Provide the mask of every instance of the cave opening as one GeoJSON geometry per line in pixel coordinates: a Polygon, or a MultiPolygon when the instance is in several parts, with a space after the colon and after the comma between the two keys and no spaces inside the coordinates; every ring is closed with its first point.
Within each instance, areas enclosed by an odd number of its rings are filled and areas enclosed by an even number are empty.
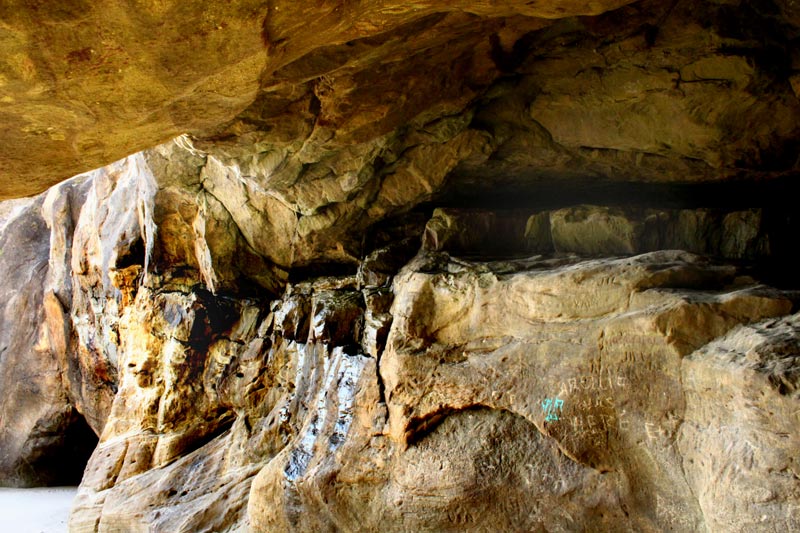
{"type": "Polygon", "coordinates": [[[87,464],[99,441],[98,437],[91,428],[84,417],[74,409],[64,416],[55,430],[40,434],[31,442],[37,449],[31,455],[28,461],[20,469],[27,470],[21,478],[32,480],[34,486],[75,486],[80,483],[87,464]]]}

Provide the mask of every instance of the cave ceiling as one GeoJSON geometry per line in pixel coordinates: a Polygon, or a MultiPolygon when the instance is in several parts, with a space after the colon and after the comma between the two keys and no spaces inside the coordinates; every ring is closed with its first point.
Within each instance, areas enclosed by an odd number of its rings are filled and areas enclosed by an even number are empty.
{"type": "Polygon", "coordinates": [[[245,1],[226,3],[121,0],[108,2],[5,2],[0,9],[0,115],[5,126],[0,134],[0,198],[35,194],[58,182],[187,133],[199,149],[254,161],[253,168],[275,190],[320,179],[320,166],[357,173],[380,173],[406,151],[434,143],[441,145],[460,135],[455,158],[431,187],[457,192],[472,186],[489,190],[512,189],[554,179],[685,182],[786,177],[796,171],[799,57],[795,47],[800,19],[795,2],[574,0],[564,1],[333,2],[245,1]]]}

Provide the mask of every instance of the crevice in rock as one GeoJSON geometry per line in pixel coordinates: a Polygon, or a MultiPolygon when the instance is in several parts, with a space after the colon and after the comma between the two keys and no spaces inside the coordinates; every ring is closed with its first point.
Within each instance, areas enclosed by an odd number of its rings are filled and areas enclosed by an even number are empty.
{"type": "Polygon", "coordinates": [[[489,407],[481,404],[472,404],[461,407],[443,407],[422,417],[417,417],[409,419],[405,430],[405,444],[410,447],[417,445],[434,431],[443,423],[446,418],[454,414],[469,411],[476,411],[490,409],[489,407]]]}
{"type": "Polygon", "coordinates": [[[145,262],[145,246],[143,238],[139,238],[133,243],[132,243],[122,256],[118,256],[115,267],[118,271],[132,266],[144,266],[145,262]]]}
{"type": "Polygon", "coordinates": [[[224,412],[216,422],[216,426],[210,431],[194,439],[187,443],[185,448],[182,449],[178,455],[180,457],[185,457],[198,450],[218,437],[230,430],[236,419],[235,415],[231,412],[224,412]]]}

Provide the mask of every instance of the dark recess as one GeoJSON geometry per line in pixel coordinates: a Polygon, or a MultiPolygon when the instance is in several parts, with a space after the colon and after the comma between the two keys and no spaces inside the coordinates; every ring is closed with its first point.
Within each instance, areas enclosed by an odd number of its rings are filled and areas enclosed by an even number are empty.
{"type": "Polygon", "coordinates": [[[132,244],[130,246],[125,254],[117,259],[116,266],[117,269],[121,269],[136,265],[143,266],[145,261],[145,251],[143,239],[139,238],[132,244]]]}
{"type": "Polygon", "coordinates": [[[590,179],[571,180],[566,185],[563,180],[532,179],[523,188],[517,184],[504,188],[492,187],[458,187],[459,179],[453,175],[449,187],[430,202],[417,206],[415,212],[429,214],[435,207],[472,208],[494,210],[528,209],[533,212],[583,204],[604,206],[676,209],[691,209],[706,208],[730,210],[761,208],[764,213],[764,231],[770,235],[770,257],[744,266],[760,281],[781,288],[800,288],[795,266],[798,260],[797,237],[800,232],[800,215],[795,205],[800,193],[800,176],[792,174],[780,178],[739,180],[713,183],[655,183],[598,181],[590,179]]]}
{"type": "Polygon", "coordinates": [[[300,267],[293,267],[289,273],[289,283],[294,284],[307,280],[319,277],[332,276],[340,277],[356,275],[358,266],[353,264],[326,262],[328,263],[316,263],[311,265],[300,267]]]}
{"type": "Polygon", "coordinates": [[[55,431],[33,437],[37,449],[26,464],[20,466],[18,470],[19,478],[25,481],[25,486],[74,486],[80,483],[85,468],[91,455],[98,444],[98,438],[81,415],[74,410],[61,422],[66,428],[59,428],[55,431]]]}
{"type": "Polygon", "coordinates": [[[664,183],[614,182],[589,178],[569,180],[526,178],[518,182],[506,187],[459,187],[459,176],[449,177],[449,187],[427,205],[431,207],[467,207],[493,209],[514,209],[519,208],[550,209],[579,204],[665,208],[711,208],[742,209],[759,207],[791,211],[795,210],[796,199],[800,193],[800,174],[765,180],[741,180],[710,183],[664,183]]]}

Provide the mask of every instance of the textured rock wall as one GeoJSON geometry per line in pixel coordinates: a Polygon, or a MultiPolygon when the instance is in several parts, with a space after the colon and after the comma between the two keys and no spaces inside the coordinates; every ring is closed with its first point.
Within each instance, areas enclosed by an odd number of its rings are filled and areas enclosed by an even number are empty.
{"type": "MultiPolygon", "coordinates": [[[[45,107],[10,107],[14,120],[83,103],[83,92],[65,105],[61,90],[101,91],[114,120],[88,105],[94,127],[68,125],[70,150],[46,127],[31,147],[51,161],[5,182],[14,195],[190,129],[188,134],[60,184],[37,197],[0,203],[0,481],[11,486],[68,482],[85,471],[70,522],[71,531],[664,531],[780,531],[800,529],[797,284],[795,271],[797,149],[797,15],[790,3],[642,2],[352,4],[291,7],[277,2],[202,8],[190,3],[126,6],[49,11],[50,22],[19,61],[61,83],[45,107]],[[91,27],[100,28],[106,70],[90,70],[99,48],[75,55],[74,79],[48,51],[70,32],[80,45],[91,27]],[[128,54],[140,84],[118,92],[108,78],[128,54]],[[160,8],[165,39],[145,38],[160,8]],[[114,34],[102,32],[114,15],[124,22],[114,34]],[[157,81],[163,92],[131,97],[157,81]]],[[[21,42],[38,15],[30,3],[8,16],[3,29],[21,42]]],[[[9,129],[4,133],[15,150],[35,132],[9,129]]],[[[18,71],[4,87],[35,97],[18,71]]]]}
{"type": "MultiPolygon", "coordinates": [[[[566,3],[509,1],[497,2],[356,2],[322,1],[303,6],[291,1],[240,0],[224,3],[180,0],[94,3],[85,1],[60,0],[55,2],[9,2],[0,8],[3,58],[0,68],[0,103],[5,124],[0,170],[4,175],[2,198],[35,193],[78,172],[104,165],[128,154],[165,141],[185,131],[208,133],[249,106],[262,86],[272,92],[271,78],[297,84],[320,76],[350,60],[359,63],[358,71],[379,66],[387,54],[374,54],[373,48],[394,31],[398,39],[406,38],[421,29],[432,29],[429,46],[450,41],[455,32],[465,34],[483,26],[501,28],[503,17],[530,17],[526,26],[541,26],[538,17],[555,18],[580,14],[591,15],[626,4],[631,0],[574,0],[566,3]],[[39,153],[36,166],[20,154],[28,151],[39,153]],[[432,17],[442,23],[431,28],[432,17]]],[[[282,110],[305,91],[287,85],[263,107],[282,110]]],[[[471,45],[468,39],[459,48],[471,45]]]]}
{"type": "Polygon", "coordinates": [[[738,169],[783,170],[795,164],[798,67],[794,44],[800,19],[793,1],[674,2],[615,0],[464,2],[318,2],[306,6],[285,0],[241,0],[224,4],[171,0],[158,2],[9,2],[1,10],[0,108],[6,124],[0,144],[1,198],[32,194],[81,171],[100,166],[183,133],[215,138],[246,135],[267,168],[288,157],[284,177],[296,176],[300,168],[358,143],[373,142],[356,151],[363,156],[380,148],[410,122],[459,115],[476,98],[495,100],[514,86],[524,86],[527,96],[505,114],[505,125],[487,150],[519,151],[520,144],[531,149],[521,160],[536,158],[539,171],[587,166],[592,172],[655,180],[666,171],[688,179],[735,174],[738,169]],[[486,88],[498,78],[507,82],[487,93],[486,88]]]}
{"type": "MultiPolygon", "coordinates": [[[[770,260],[774,239],[759,210],[670,210],[579,206],[552,211],[438,209],[371,232],[356,271],[295,281],[254,253],[225,209],[208,216],[208,196],[195,185],[211,160],[172,143],[67,183],[37,199],[6,204],[5,232],[38,228],[40,271],[48,283],[31,291],[53,301],[32,306],[44,315],[35,326],[38,357],[52,367],[31,381],[50,391],[53,375],[59,377],[60,396],[4,406],[4,416],[21,413],[55,425],[62,413],[78,410],[101,437],[87,466],[69,527],[75,531],[134,530],[143,526],[166,531],[229,530],[508,530],[562,529],[751,531],[797,528],[796,425],[797,292],[759,285],[751,265],[770,260]],[[661,250],[698,234],[719,236],[696,241],[715,261],[685,251],[661,250]],[[259,261],[262,278],[247,275],[248,254],[259,261]]],[[[38,437],[35,429],[10,427],[4,435],[38,437]]],[[[54,450],[66,448],[54,429],[54,450]]],[[[28,461],[30,449],[14,455],[28,461]]]]}

